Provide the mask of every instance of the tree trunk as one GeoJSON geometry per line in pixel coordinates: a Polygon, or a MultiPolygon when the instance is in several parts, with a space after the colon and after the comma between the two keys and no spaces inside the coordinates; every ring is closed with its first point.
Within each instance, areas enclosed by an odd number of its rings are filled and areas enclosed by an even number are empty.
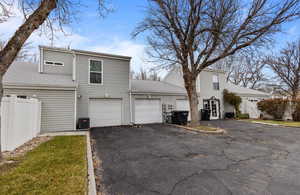
{"type": "Polygon", "coordinates": [[[198,98],[196,88],[196,78],[198,77],[194,77],[192,74],[188,73],[184,73],[184,77],[185,87],[186,88],[189,100],[190,109],[191,119],[191,126],[194,127],[198,125],[199,125],[200,118],[199,117],[198,102],[198,98]]]}
{"type": "Polygon", "coordinates": [[[13,36],[8,42],[4,48],[0,51],[0,73],[2,73],[2,75],[6,72],[10,65],[14,60],[26,41],[35,30],[45,21],[52,10],[56,8],[56,1],[58,0],[43,0],[39,6],[18,29],[13,36]]]}
{"type": "MultiPolygon", "coordinates": [[[[8,42],[5,46],[0,52],[0,101],[2,100],[3,92],[3,86],[2,79],[9,67],[14,60],[26,41],[30,36],[47,18],[51,11],[55,9],[57,5],[57,0],[43,0],[39,6],[18,29],[13,36],[8,42]]],[[[2,159],[1,150],[1,131],[0,134],[0,160],[2,159]]],[[[0,132],[1,130],[1,119],[0,121],[0,132]]]]}
{"type": "MultiPolygon", "coordinates": [[[[2,83],[3,79],[3,75],[1,73],[0,75],[0,112],[1,110],[1,105],[3,94],[3,81],[2,83]]],[[[0,163],[2,159],[2,154],[1,150],[2,152],[1,143],[1,112],[0,115],[0,163]]]]}

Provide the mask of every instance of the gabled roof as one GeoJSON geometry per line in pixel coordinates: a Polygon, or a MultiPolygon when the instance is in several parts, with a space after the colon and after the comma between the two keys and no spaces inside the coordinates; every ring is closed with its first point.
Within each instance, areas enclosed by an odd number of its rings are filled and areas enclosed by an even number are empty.
{"type": "Polygon", "coordinates": [[[20,62],[14,61],[11,65],[8,70],[5,74],[3,79],[3,83],[5,87],[10,86],[25,86],[46,87],[77,87],[76,83],[72,81],[72,76],[70,75],[57,74],[41,73],[38,72],[38,64],[36,64],[28,62],[20,62]]]}
{"type": "Polygon", "coordinates": [[[186,91],[185,88],[179,87],[163,81],[142,80],[131,80],[131,88],[133,93],[148,93],[167,94],[171,94],[186,95],[186,91]]]}
{"type": "Polygon", "coordinates": [[[225,85],[225,89],[226,89],[231,92],[235,93],[239,95],[256,95],[261,96],[270,97],[270,94],[266,93],[256,90],[243,87],[241,87],[231,83],[226,83],[225,85]]]}

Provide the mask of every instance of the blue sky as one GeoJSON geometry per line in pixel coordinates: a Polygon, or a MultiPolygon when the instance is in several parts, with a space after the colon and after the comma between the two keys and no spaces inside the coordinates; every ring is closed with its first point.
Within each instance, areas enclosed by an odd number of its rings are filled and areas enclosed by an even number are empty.
{"type": "MultiPolygon", "coordinates": [[[[69,46],[72,48],[117,54],[124,55],[128,55],[133,57],[132,63],[132,69],[138,71],[142,66],[148,68],[156,65],[147,63],[146,58],[145,51],[147,44],[142,36],[135,39],[131,39],[131,33],[139,22],[143,19],[145,7],[147,6],[147,0],[109,0],[115,10],[104,18],[99,18],[97,11],[97,0],[89,0],[84,1],[85,7],[80,8],[81,12],[78,16],[79,20],[73,23],[68,27],[64,28],[68,35],[66,36],[60,32],[56,32],[56,38],[54,42],[54,46],[65,47],[69,46]]],[[[279,48],[285,45],[287,41],[295,40],[300,37],[300,20],[284,25],[284,32],[275,36],[276,43],[273,48],[279,48]]],[[[0,37],[5,39],[9,38],[23,21],[21,14],[16,10],[15,16],[5,23],[0,24],[0,37]]],[[[44,36],[36,32],[31,37],[29,41],[35,49],[38,44],[46,45],[50,45],[51,42],[44,36]]]]}

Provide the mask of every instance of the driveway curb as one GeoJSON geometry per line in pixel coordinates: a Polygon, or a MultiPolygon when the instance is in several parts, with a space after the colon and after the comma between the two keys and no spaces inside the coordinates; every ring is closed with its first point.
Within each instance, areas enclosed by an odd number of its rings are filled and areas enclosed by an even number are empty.
{"type": "Polygon", "coordinates": [[[189,127],[184,126],[180,125],[170,124],[168,125],[173,126],[186,129],[187,130],[200,133],[209,134],[223,134],[227,133],[224,129],[218,128],[218,130],[214,131],[208,131],[200,130],[189,127]]]}
{"type": "Polygon", "coordinates": [[[88,131],[86,135],[87,141],[87,153],[88,171],[88,195],[95,195],[97,194],[96,187],[95,177],[94,170],[92,155],[92,152],[90,138],[90,132],[88,131]]]}

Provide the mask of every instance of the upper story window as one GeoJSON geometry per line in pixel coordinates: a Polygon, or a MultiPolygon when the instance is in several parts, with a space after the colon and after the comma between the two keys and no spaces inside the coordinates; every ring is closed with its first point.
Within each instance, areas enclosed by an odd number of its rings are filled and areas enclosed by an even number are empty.
{"type": "Polygon", "coordinates": [[[64,66],[64,63],[63,62],[53,61],[48,61],[48,60],[44,62],[46,64],[44,65],[58,66],[64,66]]]}
{"type": "Polygon", "coordinates": [[[96,60],[90,60],[89,69],[90,70],[89,73],[89,82],[92,84],[102,84],[103,82],[103,66],[102,61],[96,60]]]}
{"type": "Polygon", "coordinates": [[[219,76],[217,75],[213,75],[212,79],[213,85],[213,89],[215,90],[219,90],[220,89],[219,84],[219,76]]]}

